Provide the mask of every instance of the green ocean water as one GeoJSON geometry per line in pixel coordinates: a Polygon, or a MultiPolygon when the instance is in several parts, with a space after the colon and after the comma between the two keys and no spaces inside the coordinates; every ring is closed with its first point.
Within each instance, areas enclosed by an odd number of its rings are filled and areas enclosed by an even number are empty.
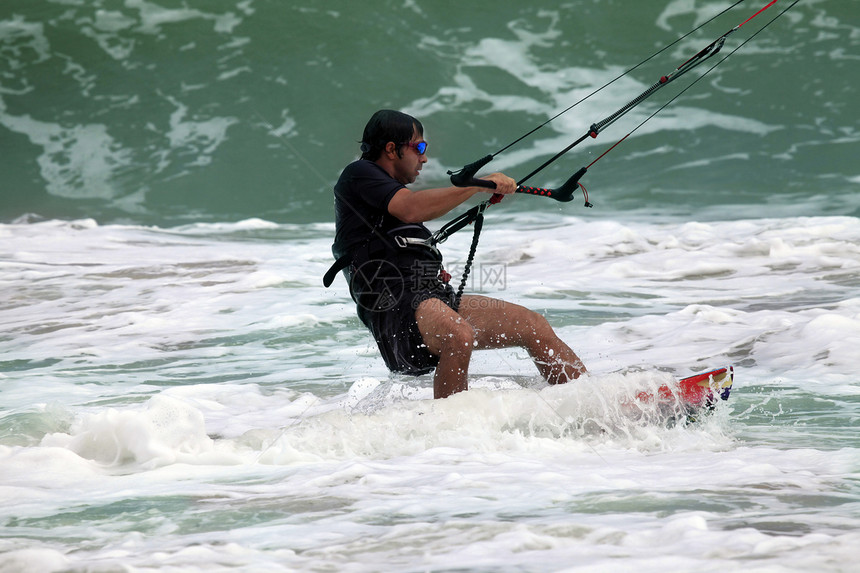
{"type": "MultiPolygon", "coordinates": [[[[469,371],[470,391],[432,401],[432,378],[391,375],[358,317],[343,278],[323,289],[334,231],[331,187],[345,165],[356,157],[363,124],[379,107],[401,108],[424,121],[430,159],[414,188],[446,184],[446,172],[498,150],[730,6],[727,0],[416,1],[268,0],[0,0],[0,572],[185,571],[641,571],[852,571],[860,541],[860,357],[860,126],[855,92],[860,72],[860,1],[808,0],[774,2],[746,0],[499,156],[487,168],[522,177],[730,28],[771,6],[729,37],[721,57],[757,35],[587,171],[582,181],[595,208],[525,196],[510,197],[488,211],[467,292],[500,298],[541,312],[587,364],[589,377],[549,388],[519,348],[475,352],[469,371]],[[630,399],[664,382],[732,364],[736,375],[731,397],[695,423],[680,423],[630,399]]],[[[528,182],[553,187],[621,139],[708,69],[709,60],[528,182]]],[[[461,278],[472,235],[464,230],[442,245],[447,270],[461,278]]]]}
{"type": "MultiPolygon", "coordinates": [[[[374,110],[389,107],[408,111],[425,122],[431,161],[418,186],[443,185],[446,171],[491,154],[730,5],[726,2],[585,0],[532,2],[290,1],[3,0],[0,12],[0,217],[6,222],[30,213],[43,218],[93,217],[102,222],[125,221],[168,226],[189,221],[233,221],[254,216],[280,222],[326,221],[331,219],[331,187],[343,166],[356,157],[362,127],[374,110]]],[[[639,211],[685,217],[706,215],[710,208],[734,207],[746,214],[858,214],[858,115],[854,90],[858,75],[860,3],[842,0],[804,1],[791,9],[598,164],[583,181],[599,205],[593,216],[618,216],[639,211]]],[[[761,8],[745,2],[503,154],[490,167],[519,178],[714,39],[761,8]]],[[[710,61],[547,170],[532,185],[553,185],[593,159],[693,80],[710,61]]],[[[783,0],[758,16],[729,39],[724,54],[762,27],[789,4],[783,0]]],[[[514,209],[555,209],[559,207],[522,199],[514,209]]]]}

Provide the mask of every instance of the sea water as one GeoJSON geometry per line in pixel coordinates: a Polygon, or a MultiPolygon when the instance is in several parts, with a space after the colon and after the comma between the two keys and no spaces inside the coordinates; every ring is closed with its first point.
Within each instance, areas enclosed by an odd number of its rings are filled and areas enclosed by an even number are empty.
{"type": "MultiPolygon", "coordinates": [[[[343,278],[323,289],[333,235],[331,187],[343,166],[356,157],[362,126],[378,107],[402,109],[423,119],[430,155],[415,188],[445,185],[445,172],[494,152],[730,5],[722,1],[416,2],[5,0],[0,18],[0,571],[853,571],[860,556],[860,194],[860,127],[854,93],[860,65],[860,4],[843,0],[802,0],[592,167],[582,180],[594,208],[523,195],[489,208],[467,291],[510,300],[541,312],[587,364],[589,375],[569,385],[547,387],[523,350],[480,351],[472,359],[469,391],[434,402],[431,377],[392,376],[357,317],[343,278]],[[731,364],[737,375],[731,398],[697,421],[662,415],[633,398],[676,378],[731,364]]],[[[762,5],[746,1],[499,156],[488,166],[520,178],[762,5]]],[[[542,172],[531,184],[551,187],[592,161],[712,65],[708,62],[542,172]]],[[[467,228],[442,245],[447,267],[459,282],[472,238],[467,228]]],[[[732,35],[723,51],[733,49],[790,4],[781,0],[732,35]]]]}

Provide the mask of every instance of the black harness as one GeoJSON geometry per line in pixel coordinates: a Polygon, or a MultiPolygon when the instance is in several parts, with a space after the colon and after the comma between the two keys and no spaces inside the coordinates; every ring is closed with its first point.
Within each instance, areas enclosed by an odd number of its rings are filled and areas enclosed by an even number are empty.
{"type": "Polygon", "coordinates": [[[385,231],[381,228],[384,217],[379,222],[365,240],[348,248],[346,253],[340,256],[323,276],[324,287],[329,287],[339,272],[344,271],[353,300],[362,308],[369,310],[387,310],[402,298],[407,289],[416,292],[436,281],[446,282],[447,275],[442,268],[442,255],[433,243],[430,231],[421,224],[404,224],[385,231]]]}

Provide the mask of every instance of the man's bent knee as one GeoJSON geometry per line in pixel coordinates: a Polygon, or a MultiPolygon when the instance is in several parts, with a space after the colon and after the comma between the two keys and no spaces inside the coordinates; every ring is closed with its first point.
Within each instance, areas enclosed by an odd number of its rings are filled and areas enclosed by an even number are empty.
{"type": "Polygon", "coordinates": [[[472,326],[462,317],[438,299],[429,299],[421,303],[416,311],[416,320],[425,343],[433,354],[441,355],[444,351],[449,354],[453,352],[460,354],[464,352],[470,353],[474,346],[476,334],[472,326]]]}
{"type": "Polygon", "coordinates": [[[444,354],[451,355],[470,355],[475,345],[475,332],[471,325],[463,319],[452,322],[448,331],[441,334],[438,338],[438,342],[440,346],[440,356],[444,354]]]}

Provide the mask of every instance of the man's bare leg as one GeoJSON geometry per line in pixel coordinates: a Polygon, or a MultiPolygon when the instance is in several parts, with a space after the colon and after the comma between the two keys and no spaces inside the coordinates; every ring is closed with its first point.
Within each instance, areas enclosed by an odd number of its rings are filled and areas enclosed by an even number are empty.
{"type": "Polygon", "coordinates": [[[416,320],[424,341],[431,353],[440,357],[434,376],[434,398],[443,398],[468,389],[467,374],[472,352],[475,347],[475,333],[473,328],[464,318],[438,299],[428,299],[421,302],[416,310],[416,320]]]}
{"type": "Polygon", "coordinates": [[[415,313],[419,329],[430,351],[440,357],[434,379],[434,398],[445,397],[468,388],[467,378],[469,361],[473,349],[486,349],[518,346],[527,350],[543,377],[551,384],[564,383],[581,375],[586,372],[585,366],[573,350],[560,339],[543,316],[522,306],[483,296],[465,295],[461,301],[459,314],[437,299],[430,299],[422,302],[415,313]]]}
{"type": "Polygon", "coordinates": [[[558,337],[548,322],[542,315],[519,305],[488,297],[473,295],[464,295],[460,305],[460,313],[475,330],[477,343],[476,348],[482,349],[518,346],[526,349],[543,377],[551,384],[565,383],[580,376],[586,372],[584,364],[571,348],[558,337]]]}

